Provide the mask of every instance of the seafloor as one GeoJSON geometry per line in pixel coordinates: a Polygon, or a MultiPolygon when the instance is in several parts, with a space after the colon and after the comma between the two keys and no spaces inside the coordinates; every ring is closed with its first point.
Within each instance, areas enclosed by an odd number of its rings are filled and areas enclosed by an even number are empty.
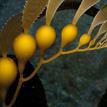
{"type": "MultiPolygon", "coordinates": [[[[39,76],[42,82],[45,89],[46,94],[49,107],[97,107],[100,100],[102,96],[105,92],[107,88],[107,49],[103,49],[101,50],[96,51],[81,53],[76,53],[72,55],[63,56],[48,64],[44,66],[43,67],[39,73],[39,76]]],[[[58,11],[53,20],[52,24],[55,28],[57,32],[57,38],[56,45],[46,53],[46,57],[47,57],[53,54],[59,49],[60,41],[60,34],[61,30],[66,24],[71,23],[71,21],[74,15],[75,11],[76,10],[70,9],[64,9],[66,10],[58,11]]],[[[0,0],[0,28],[5,23],[7,19],[13,15],[22,11],[24,0],[0,0]]],[[[79,35],[87,31],[89,27],[93,17],[87,15],[83,15],[83,16],[80,20],[78,25],[79,29],[79,35]]],[[[31,29],[31,32],[34,34],[38,26],[44,24],[44,17],[38,20],[31,29]]],[[[101,0],[101,3],[100,3],[96,6],[97,8],[102,7],[106,2],[107,4],[107,0],[101,0]]],[[[67,50],[77,45],[78,41],[78,38],[74,43],[70,45],[66,48],[67,50]]],[[[34,65],[35,61],[35,60],[32,59],[31,61],[34,65]]],[[[35,58],[36,60],[36,56],[35,54],[35,58]]]]}

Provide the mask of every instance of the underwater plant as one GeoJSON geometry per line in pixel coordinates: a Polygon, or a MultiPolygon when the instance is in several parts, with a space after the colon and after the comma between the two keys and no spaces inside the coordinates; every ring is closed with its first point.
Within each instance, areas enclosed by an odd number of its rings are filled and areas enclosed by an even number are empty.
{"type": "Polygon", "coordinates": [[[78,45],[73,49],[66,51],[64,51],[64,49],[67,45],[71,43],[77,38],[78,34],[78,28],[77,24],[80,18],[86,11],[99,2],[101,1],[99,0],[82,0],[82,1],[71,23],[70,23],[63,28],[61,32],[61,39],[60,48],[58,52],[54,55],[46,59],[45,56],[45,52],[53,45],[54,45],[56,39],[57,39],[55,30],[51,24],[53,18],[58,8],[64,1],[65,0],[26,0],[25,6],[23,12],[23,14],[21,13],[11,17],[7,22],[3,28],[1,29],[0,36],[0,49],[2,56],[0,59],[0,97],[3,102],[3,107],[12,107],[14,104],[16,100],[22,84],[28,81],[34,77],[42,66],[54,60],[60,56],[65,55],[76,53],[96,50],[100,49],[107,48],[107,6],[106,6],[99,10],[99,11],[94,18],[90,27],[88,31],[84,31],[86,32],[80,37],[78,45]],[[40,53],[40,57],[37,66],[35,66],[35,70],[27,77],[23,77],[23,73],[25,66],[26,62],[33,56],[37,49],[37,45],[39,47],[40,53]],[[46,15],[46,24],[40,27],[35,34],[35,39],[29,32],[30,27],[35,23],[35,22],[47,6],[46,15]],[[5,103],[6,93],[7,93],[10,86],[14,81],[15,80],[18,72],[20,76],[18,85],[12,100],[11,101],[8,106],[5,103]],[[15,63],[11,58],[7,57],[8,51],[11,48],[14,52],[18,60],[18,69],[15,63]],[[94,29],[99,25],[99,29],[97,33],[92,36],[94,29]]]}

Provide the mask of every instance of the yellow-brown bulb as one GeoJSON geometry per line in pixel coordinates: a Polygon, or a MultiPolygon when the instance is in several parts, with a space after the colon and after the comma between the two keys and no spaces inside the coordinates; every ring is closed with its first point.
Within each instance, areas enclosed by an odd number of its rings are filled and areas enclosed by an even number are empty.
{"type": "Polygon", "coordinates": [[[2,57],[1,59],[0,57],[0,85],[2,88],[10,86],[14,81],[16,79],[17,73],[17,67],[14,61],[10,58],[6,57],[2,57]]]}
{"type": "Polygon", "coordinates": [[[80,37],[79,46],[82,46],[90,42],[91,38],[91,36],[86,33],[84,34],[80,37]]]}
{"type": "Polygon", "coordinates": [[[32,57],[36,50],[36,42],[34,38],[30,35],[28,34],[23,34],[25,33],[21,34],[15,38],[15,39],[13,43],[13,48],[15,53],[18,59],[19,58],[21,60],[27,60],[31,57],[32,57]]]}
{"type": "Polygon", "coordinates": [[[61,47],[64,48],[64,46],[65,46],[69,43],[73,41],[77,36],[78,32],[78,30],[76,26],[72,24],[69,24],[65,26],[62,31],[61,36],[61,47]]]}
{"type": "Polygon", "coordinates": [[[44,51],[49,48],[54,44],[56,37],[56,33],[53,27],[46,25],[42,26],[37,30],[37,31],[35,35],[36,41],[37,41],[37,45],[38,45],[41,51],[44,51]]]}

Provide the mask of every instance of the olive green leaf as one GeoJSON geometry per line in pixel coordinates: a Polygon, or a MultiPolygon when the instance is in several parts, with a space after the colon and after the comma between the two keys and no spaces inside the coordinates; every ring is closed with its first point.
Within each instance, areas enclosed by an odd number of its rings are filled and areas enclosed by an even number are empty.
{"type": "Polygon", "coordinates": [[[25,32],[28,32],[29,29],[34,22],[35,21],[36,21],[45,8],[47,4],[48,0],[27,0],[25,4],[25,7],[23,11],[22,21],[22,25],[24,29],[25,32]]]}
{"type": "Polygon", "coordinates": [[[92,35],[91,34],[92,32],[95,27],[103,23],[107,20],[107,6],[106,6],[100,10],[97,14],[93,20],[93,21],[88,32],[88,34],[92,35]]]}
{"type": "Polygon", "coordinates": [[[7,52],[10,47],[12,47],[12,44],[15,37],[19,35],[17,34],[20,34],[23,30],[21,26],[22,25],[21,20],[22,14],[18,14],[14,16],[13,16],[6,22],[1,31],[0,36],[0,43],[2,55],[5,56],[7,55],[7,52]]]}
{"type": "Polygon", "coordinates": [[[74,25],[77,24],[78,21],[83,14],[90,8],[99,2],[101,0],[82,0],[81,4],[80,4],[79,8],[76,13],[74,17],[73,22],[72,22],[74,25]]]}
{"type": "Polygon", "coordinates": [[[51,22],[53,17],[54,17],[55,14],[58,8],[64,1],[65,0],[49,0],[46,13],[46,24],[49,25],[50,25],[51,22]]]}

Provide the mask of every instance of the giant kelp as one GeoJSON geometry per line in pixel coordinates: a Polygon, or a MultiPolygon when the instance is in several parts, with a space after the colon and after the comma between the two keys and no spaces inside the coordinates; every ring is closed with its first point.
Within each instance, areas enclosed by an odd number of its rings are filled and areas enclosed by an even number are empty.
{"type": "MultiPolygon", "coordinates": [[[[38,63],[37,68],[36,66],[34,72],[33,72],[27,77],[23,77],[23,72],[24,66],[26,62],[23,62],[23,58],[20,63],[20,60],[18,60],[19,66],[19,73],[20,75],[19,84],[16,90],[15,95],[14,95],[12,100],[8,106],[6,107],[10,107],[15,103],[16,97],[17,96],[19,91],[20,91],[21,85],[25,82],[26,82],[35,76],[35,75],[39,70],[43,64],[46,64],[52,61],[62,55],[68,54],[72,54],[78,52],[84,52],[89,51],[96,50],[100,49],[105,48],[107,47],[106,41],[106,27],[107,25],[106,20],[107,16],[106,15],[107,11],[107,7],[106,6],[100,10],[95,17],[92,23],[90,28],[85,37],[85,39],[83,35],[80,37],[80,41],[82,37],[82,40],[83,42],[87,44],[82,44],[84,45],[88,44],[90,45],[88,47],[82,48],[82,46],[78,44],[76,48],[72,50],[66,51],[63,50],[64,47],[57,52],[59,53],[57,53],[51,57],[47,59],[45,59],[45,53],[41,54],[43,56],[40,56],[40,60],[38,63]],[[101,26],[98,32],[95,37],[96,38],[92,38],[91,41],[89,39],[88,42],[87,40],[86,37],[90,37],[91,39],[91,34],[94,28],[99,25],[100,23],[101,25],[101,26]],[[98,41],[97,45],[93,42],[92,41],[95,40],[104,33],[105,33],[105,35],[101,37],[100,44],[98,41]],[[89,44],[94,44],[92,45],[89,44]],[[87,41],[86,42],[83,41],[87,41]]],[[[52,20],[52,19],[56,12],[58,8],[61,4],[63,1],[64,0],[60,0],[52,1],[54,0],[45,1],[45,0],[40,2],[32,0],[27,0],[25,6],[23,13],[23,15],[21,13],[18,18],[18,16],[12,17],[1,31],[1,49],[3,57],[6,57],[8,49],[10,44],[8,43],[12,43],[14,40],[14,38],[18,36],[18,32],[16,32],[16,29],[19,29],[19,33],[24,33],[24,34],[28,33],[29,29],[47,5],[46,16],[46,26],[51,26],[50,24],[52,20]],[[22,15],[22,25],[20,24],[21,18],[20,19],[21,15],[22,15]],[[16,23],[17,24],[13,26],[15,26],[14,30],[12,25],[15,24],[16,23]],[[12,29],[10,30],[9,28],[11,27],[12,29]],[[6,43],[4,41],[5,39],[6,43]],[[17,21],[18,23],[15,22],[17,21]],[[22,30],[23,27],[23,32],[22,30]],[[48,2],[48,6],[47,4],[48,2]],[[8,37],[7,35],[8,33],[8,37]],[[20,30],[21,28],[21,31],[20,30]]],[[[73,20],[74,21],[71,21],[70,25],[77,26],[77,23],[81,16],[90,8],[94,5],[100,1],[98,0],[94,0],[86,1],[88,0],[83,0],[73,20]]],[[[50,35],[51,37],[51,34],[50,35]]]]}

